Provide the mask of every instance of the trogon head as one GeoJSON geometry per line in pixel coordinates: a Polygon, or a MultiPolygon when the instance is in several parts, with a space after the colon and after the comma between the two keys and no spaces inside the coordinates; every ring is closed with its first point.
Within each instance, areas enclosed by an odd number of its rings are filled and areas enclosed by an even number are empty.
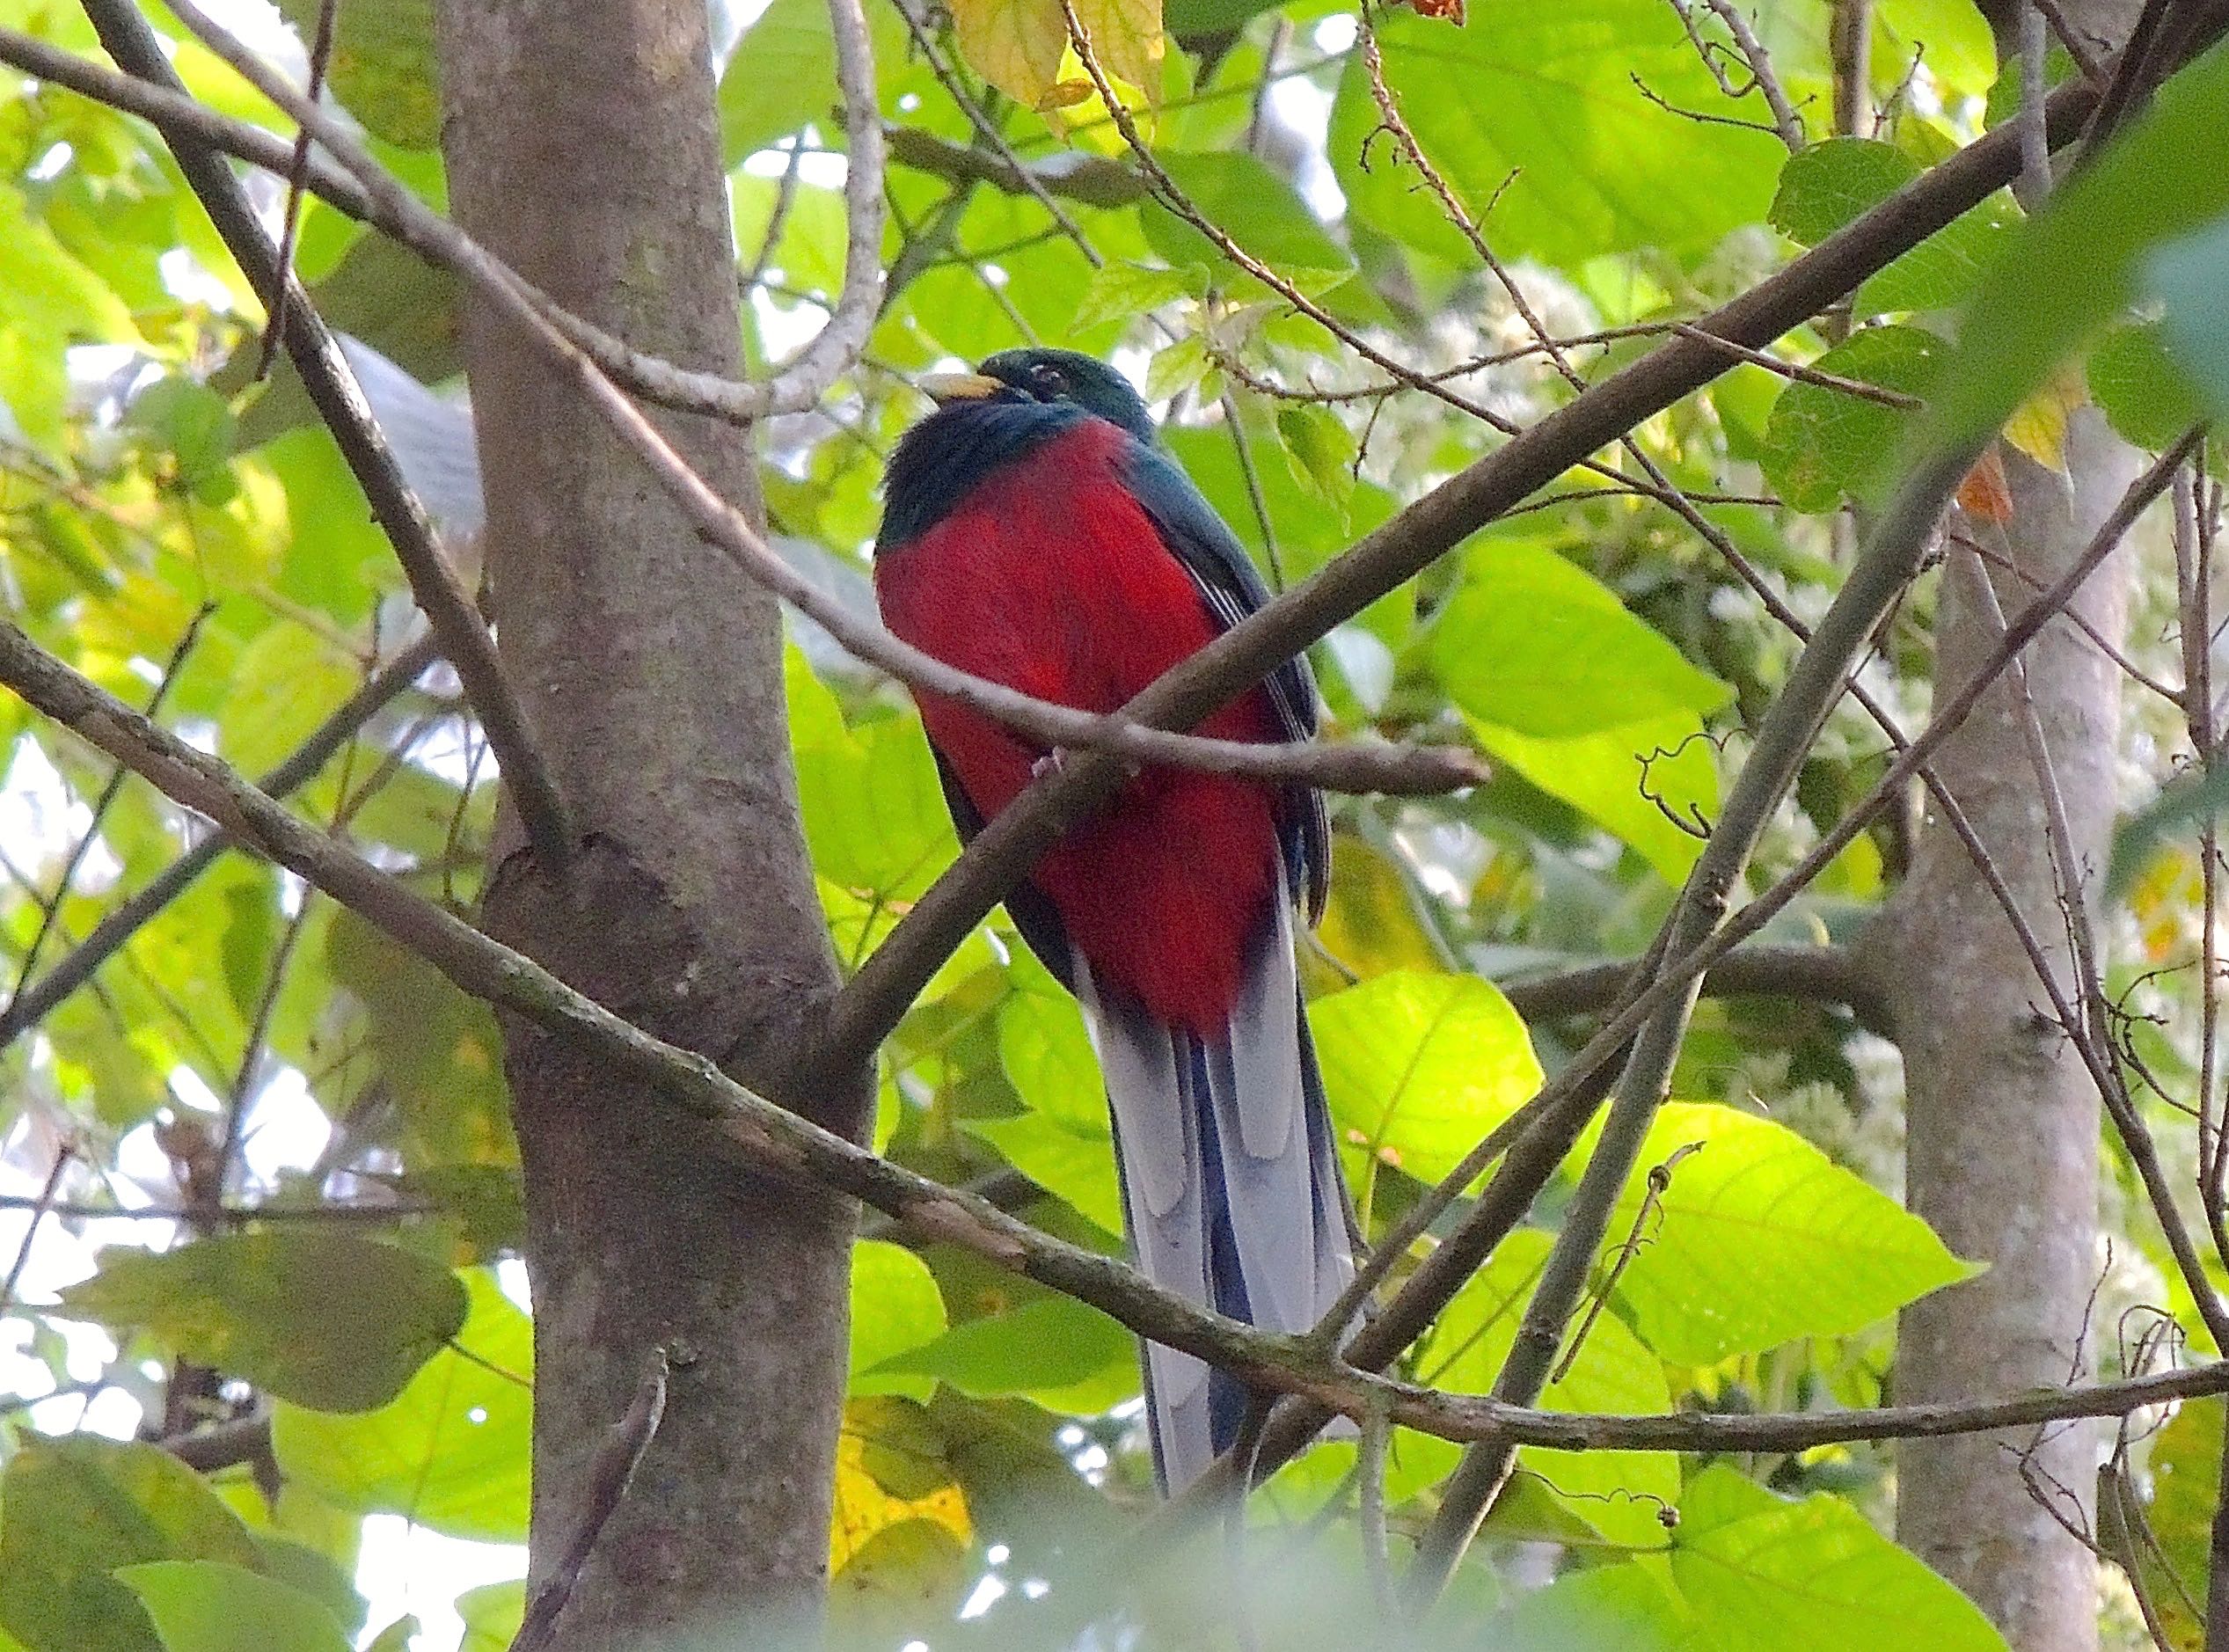
{"type": "Polygon", "coordinates": [[[985,400],[1071,406],[1120,427],[1149,445],[1156,440],[1156,428],[1144,400],[1121,372],[1094,357],[1069,350],[1032,347],[1006,350],[986,358],[975,374],[932,375],[917,382],[940,406],[985,400]]]}

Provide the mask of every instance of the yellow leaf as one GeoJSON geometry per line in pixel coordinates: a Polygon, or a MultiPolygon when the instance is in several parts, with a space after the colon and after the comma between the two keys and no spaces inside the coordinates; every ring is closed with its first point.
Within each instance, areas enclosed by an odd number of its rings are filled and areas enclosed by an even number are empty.
{"type": "Polygon", "coordinates": [[[1039,113],[1045,113],[1076,106],[1093,99],[1096,96],[1095,88],[1089,80],[1078,78],[1061,78],[1034,105],[1039,113]]]}
{"type": "Polygon", "coordinates": [[[1037,107],[1055,87],[1068,33],[1059,0],[949,0],[961,52],[967,62],[1002,91],[1029,107],[1037,107]]]}
{"type": "Polygon", "coordinates": [[[840,1572],[882,1531],[909,1521],[924,1520],[946,1531],[963,1547],[971,1540],[972,1530],[964,1494],[937,1462],[919,1463],[917,1482],[892,1490],[875,1474],[873,1464],[878,1452],[903,1459],[907,1444],[883,1438],[885,1428],[902,1416],[900,1406],[867,1400],[847,1405],[844,1429],[839,1442],[831,1535],[831,1574],[840,1572]]]}
{"type": "Polygon", "coordinates": [[[2065,470],[2064,445],[2068,415],[2088,399],[2085,381],[2079,371],[2065,371],[2049,382],[2013,413],[2005,428],[2006,439],[2036,462],[2054,471],[2065,470]]]}
{"type": "MultiPolygon", "coordinates": [[[[1394,969],[1438,970],[1443,964],[1419,919],[1416,905],[1396,866],[1362,840],[1342,834],[1334,837],[1332,891],[1319,931],[1324,949],[1360,978],[1368,979],[1394,969]]],[[[1312,950],[1303,948],[1301,966],[1305,971],[1320,965],[1312,950]]]]}
{"type": "Polygon", "coordinates": [[[1100,65],[1112,75],[1144,92],[1150,100],[1158,100],[1165,48],[1160,0],[1072,0],[1076,14],[1088,37],[1100,65]]]}

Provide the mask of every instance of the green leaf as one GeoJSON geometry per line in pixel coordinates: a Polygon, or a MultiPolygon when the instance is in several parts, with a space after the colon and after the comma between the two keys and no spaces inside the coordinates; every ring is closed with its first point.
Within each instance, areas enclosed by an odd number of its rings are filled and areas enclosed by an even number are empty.
{"type": "Polygon", "coordinates": [[[1204,286],[1204,269],[1197,265],[1180,269],[1145,266],[1129,260],[1114,259],[1094,271],[1078,303],[1071,325],[1079,329],[1104,321],[1130,319],[1188,296],[1196,296],[1204,286]]]}
{"type": "Polygon", "coordinates": [[[100,1274],[62,1292],[62,1312],[113,1327],[143,1328],[182,1355],[303,1405],[334,1411],[365,1411],[386,1403],[465,1322],[466,1291],[450,1271],[413,1252],[346,1233],[294,1229],[260,1231],[204,1239],[165,1253],[106,1254],[100,1274]]]}
{"type": "Polygon", "coordinates": [[[153,1652],[159,1644],[144,1611],[132,1592],[111,1575],[118,1567],[164,1560],[216,1561],[252,1568],[258,1554],[247,1529],[194,1472],[158,1447],[82,1436],[27,1442],[10,1463],[0,1492],[0,1626],[31,1652],[153,1652]]]}
{"type": "Polygon", "coordinates": [[[102,280],[62,246],[46,225],[32,216],[22,195],[0,184],[0,245],[8,248],[10,303],[0,320],[0,403],[32,442],[55,454],[64,447],[63,413],[69,392],[65,351],[73,342],[135,342],[140,335],[125,304],[102,280]]]}
{"type": "Polygon", "coordinates": [[[1096,1126],[1071,1123],[1042,1112],[1016,1117],[965,1120],[961,1126],[970,1135],[989,1143],[1016,1169],[1109,1234],[1123,1232],[1124,1214],[1114,1159],[1113,1135],[1103,1117],[1096,1126]]]}
{"type": "Polygon", "coordinates": [[[1676,712],[1644,721],[1562,739],[1537,738],[1481,719],[1471,718],[1469,727],[1484,749],[1538,788],[1572,805],[1638,852],[1669,884],[1681,883],[1700,851],[1704,824],[1714,816],[1719,797],[1714,749],[1693,713],[1676,712]]]}
{"type": "Polygon", "coordinates": [[[723,157],[731,168],[750,154],[812,121],[840,127],[833,113],[840,107],[833,41],[827,9],[821,0],[772,0],[740,40],[720,78],[718,99],[723,157]]]}
{"type": "Polygon", "coordinates": [[[854,1245],[851,1260],[850,1356],[851,1394],[897,1393],[926,1402],[934,1392],[933,1379],[871,1374],[885,1361],[935,1340],[947,1329],[946,1310],[933,1275],[921,1258],[902,1246],[865,1239],[854,1245]]]}
{"type": "Polygon", "coordinates": [[[786,655],[786,683],[792,709],[792,741],[807,836],[816,872],[842,888],[885,903],[918,896],[958,850],[931,755],[917,716],[908,713],[847,727],[832,696],[794,648],[786,655]]]}
{"type": "Polygon", "coordinates": [[[128,416],[130,426],[147,434],[175,463],[180,481],[190,487],[222,470],[231,454],[234,424],[231,412],[221,396],[189,377],[173,373],[157,380],[133,398],[128,416]]]}
{"type": "Polygon", "coordinates": [[[531,1415],[531,1391],[513,1378],[532,1379],[533,1348],[531,1323],[503,1295],[490,1271],[475,1269],[464,1276],[471,1309],[455,1341],[475,1359],[446,1349],[423,1367],[391,1403],[374,1412],[341,1415],[281,1403],[274,1408],[273,1437],[277,1460],[285,1477],[338,1507],[361,1512],[394,1512],[448,1535],[486,1541],[523,1542],[527,1528],[531,1415]]]}
{"type": "Polygon", "coordinates": [[[1018,950],[1007,974],[1014,990],[998,1005],[998,1042],[1001,1064],[1014,1089],[1027,1105],[1076,1129],[1104,1129],[1107,1119],[1105,1089],[1090,1037],[1074,1001],[1032,953],[1018,950]]]}
{"type": "Polygon", "coordinates": [[[1999,67],[1995,41],[1990,26],[1972,0],[1883,0],[1875,10],[1875,37],[1873,60],[1875,65],[1895,64],[1898,75],[1917,57],[1941,84],[1969,98],[1984,95],[1998,77],[1999,67]]]}
{"type": "Polygon", "coordinates": [[[2148,251],[2229,210],[2229,168],[2190,166],[2190,156],[2211,152],[2229,119],[2229,49],[2218,46],[2170,79],[2145,113],[2056,193],[1992,267],[1970,305],[1915,445],[1926,451],[1943,453],[1977,441],[2000,426],[2066,355],[2134,296],[2140,265],[2148,251]]]}
{"type": "MultiPolygon", "coordinates": [[[[2146,1461],[2152,1496],[2146,1513],[2160,1556],[2151,1557],[2141,1537],[2130,1531],[2131,1547],[2155,1567],[2162,1557],[2182,1587],[2157,1573],[2145,1578],[2152,1597],[2173,1626],[2180,1627],[2189,1638],[2174,1641],[2178,1646],[2197,1644],[2203,1631],[2181,1604],[2182,1589],[2201,1603],[2209,1594],[2211,1553],[2211,1534],[2218,1501],[2222,1466],[2224,1405],[2218,1398],[2185,1401],[2152,1442],[2146,1461]]],[[[2127,1525],[2119,1509],[2100,1509],[2100,1537],[2127,1525]]],[[[2108,1552],[2120,1553],[2129,1549],[2116,1546],[2108,1552]]],[[[2101,1476],[2101,1496],[2108,1482],[2101,1476]]]]}
{"type": "Polygon", "coordinates": [[[1560,739],[1619,727],[1676,711],[1699,713],[1717,710],[1731,698],[1729,687],[1689,663],[1675,647],[1625,609],[1616,596],[1572,563],[1538,542],[1491,537],[1474,548],[1466,561],[1465,581],[1432,626],[1431,661],[1457,704],[1476,717],[1525,735],[1560,739]]]}
{"type": "Polygon", "coordinates": [[[902,1355],[880,1368],[882,1374],[926,1374],[975,1399],[1022,1393],[1051,1411],[1096,1415],[1136,1393],[1138,1385],[1135,1343],[1129,1334],[1112,1319],[1070,1298],[1050,1295],[1005,1312],[960,1322],[931,1343],[902,1355]]]}
{"type": "Polygon", "coordinates": [[[2164,307],[2160,325],[2188,381],[2197,387],[2215,418],[2229,417],[2229,215],[2205,228],[2157,248],[2145,264],[2145,284],[2164,307]]]}
{"type": "Polygon", "coordinates": [[[485,1585],[464,1592],[457,1599],[456,1609],[466,1626],[458,1652],[508,1652],[522,1626],[525,1605],[525,1584],[523,1579],[485,1585]]]}
{"type": "Polygon", "coordinates": [[[1974,208],[1891,262],[1861,286],[1853,302],[1856,317],[1945,309],[1963,302],[1977,287],[1984,273],[2004,253],[2022,218],[2007,196],[1999,194],[1974,208]]]}
{"type": "MultiPolygon", "coordinates": [[[[1156,159],[1208,221],[1223,229],[1239,247],[1278,274],[1347,272],[1354,267],[1353,257],[1326,231],[1290,182],[1252,155],[1229,151],[1157,153],[1156,159]]],[[[1231,265],[1214,242],[1156,201],[1141,208],[1147,242],[1170,264],[1180,269],[1196,263],[1229,270],[1231,265]]]]}
{"type": "Polygon", "coordinates": [[[279,622],[263,630],[239,655],[224,708],[220,744],[222,754],[236,769],[251,775],[262,773],[290,753],[356,685],[362,674],[326,639],[296,625],[279,622]]]}
{"type": "Polygon", "coordinates": [[[1918,1297],[1981,1271],[1953,1255],[1926,1224],[1783,1125],[1725,1106],[1671,1103],[1662,1108],[1641,1148],[1633,1176],[1611,1218],[1609,1243],[1614,1247],[1633,1231],[1651,1170],[1695,1144],[1672,1167],[1670,1184],[1641,1231],[1644,1239],[1618,1277],[1617,1295],[1637,1332],[1652,1349],[1673,1364],[1708,1366],[1736,1354],[1757,1353],[1802,1336],[1848,1334],[1882,1319],[1918,1297]]]}
{"type": "Polygon", "coordinates": [[[161,1561],[120,1567],[114,1575],[141,1598],[168,1652],[348,1652],[350,1641],[331,1612],[316,1599],[300,1590],[238,1566],[213,1561],[161,1561]]]}
{"type": "Polygon", "coordinates": [[[1156,352],[1148,363],[1144,391],[1148,400],[1158,401],[1166,399],[1202,382],[1210,366],[1203,340],[1198,334],[1187,334],[1156,352]]]}
{"type": "MultiPolygon", "coordinates": [[[[435,50],[433,0],[340,0],[328,80],[335,97],[373,134],[405,150],[429,150],[439,143],[441,113],[437,57],[435,50]]],[[[275,0],[281,11],[301,33],[305,44],[314,38],[323,0],[275,0]]]]}
{"type": "MultiPolygon", "coordinates": [[[[1905,411],[1816,384],[1795,381],[1781,392],[1768,422],[1761,466],[1784,501],[1796,510],[1829,511],[1888,465],[1911,422],[1905,411]]],[[[1923,395],[1933,387],[1944,347],[1935,334],[1905,325],[1863,328],[1813,363],[1819,370],[1910,395],[1923,395]]]]}
{"type": "MultiPolygon", "coordinates": [[[[1901,149],[1876,140],[1835,138],[1811,146],[1788,159],[1772,209],[1772,223],[1801,245],[1814,245],[1918,178],[1920,168],[1901,149]]],[[[2006,243],[2018,217],[2006,198],[1998,195],[1973,208],[1904,253],[1867,281],[1854,300],[1857,316],[1937,309],[1957,303],[1974,289],[1983,271],[2006,243]]]]}
{"type": "Polygon", "coordinates": [[[1509,1610],[1492,1622],[1486,1642],[1498,1652],[1574,1652],[1577,1648],[1617,1648],[1619,1652],[1681,1652],[1689,1626],[1685,1607],[1667,1583],[1641,1561],[1568,1571],[1547,1588],[1522,1595],[1509,1610]]]}
{"type": "MultiPolygon", "coordinates": [[[[837,79],[836,57],[825,0],[772,0],[740,40],[720,77],[718,99],[723,155],[729,167],[810,122],[833,138],[842,132],[842,99],[837,79]]],[[[878,6],[866,9],[871,41],[879,72],[905,62],[911,48],[910,33],[895,7],[878,6]]]]}
{"type": "Polygon", "coordinates": [[[369,1051],[401,1114],[403,1143],[417,1168],[466,1164],[509,1167],[516,1163],[498,1030],[490,1010],[367,922],[346,911],[334,919],[325,942],[331,977],[363,1006],[370,1027],[369,1051]]]}
{"type": "Polygon", "coordinates": [[[1275,423],[1292,476],[1305,492],[1331,510],[1343,527],[1356,486],[1356,444],[1347,427],[1329,408],[1312,404],[1290,404],[1278,410],[1275,423]]]}
{"type": "Polygon", "coordinates": [[[1308,1013],[1332,1114],[1343,1142],[1429,1183],[1446,1176],[1476,1142],[1537,1093],[1543,1075],[1524,1025],[1496,987],[1477,976],[1425,974],[1401,969],[1312,1002],[1308,1013]]]}
{"type": "MultiPolygon", "coordinates": [[[[1423,1380],[1454,1392],[1489,1393],[1513,1345],[1525,1305],[1554,1240],[1538,1228],[1515,1230],[1442,1315],[1425,1346],[1418,1367],[1423,1380]]],[[[1627,1451],[1557,1452],[1527,1447],[1518,1452],[1519,1470],[1542,1481],[1568,1504],[1572,1513],[1613,1542],[1646,1548],[1664,1546],[1668,1537],[1659,1512],[1677,1502],[1679,1486],[1677,1460],[1670,1454],[1627,1451]]],[[[1542,1408],[1625,1414],[1653,1414],[1669,1408],[1670,1401],[1661,1362],[1615,1315],[1597,1317],[1568,1372],[1543,1391],[1542,1408]]]]}
{"type": "MultiPolygon", "coordinates": [[[[1684,1647],[1716,1652],[1781,1652],[1787,1647],[1926,1647],[1930,1652],[2004,1652],[2005,1641],[1972,1604],[1911,1555],[1881,1535],[1860,1513],[1839,1499],[1823,1493],[1791,1504],[1744,1482],[1745,1491],[1770,1505],[1732,1520],[1683,1522],[1672,1553],[1672,1574],[1695,1619],[1684,1647]]],[[[1721,1465],[1706,1469],[1690,1484],[1683,1510],[1707,1502],[1720,1483],[1742,1480],[1736,1470],[1721,1465]]]]}
{"type": "MultiPolygon", "coordinates": [[[[1677,109],[1743,119],[1765,117],[1760,99],[1728,100],[1687,39],[1674,9],[1643,0],[1573,0],[1552,6],[1494,0],[1477,5],[1465,28],[1394,10],[1378,23],[1387,83],[1421,146],[1503,259],[1530,258],[1573,269],[1597,257],[1654,245],[1691,258],[1706,252],[1730,230],[1765,217],[1784,151],[1771,134],[1699,123],[1649,100],[1634,79],[1677,109]]],[[[1352,212],[1376,230],[1447,262],[1468,267],[1477,256],[1388,138],[1369,141],[1382,122],[1360,53],[1350,56],[1339,89],[1329,135],[1330,157],[1352,212]]]]}
{"type": "Polygon", "coordinates": [[[1920,176],[1918,164],[1891,143],[1870,139],[1838,137],[1814,143],[1789,157],[1784,167],[1768,214],[1772,225],[1807,248],[1818,243],[1920,176]]]}
{"type": "Polygon", "coordinates": [[[2197,395],[2160,323],[2116,325],[2108,330],[2091,351],[2086,372],[2090,393],[2116,433],[2134,445],[2157,451],[2171,447],[2202,414],[2197,395]]]}
{"type": "Polygon", "coordinates": [[[330,433],[320,425],[300,427],[267,443],[258,456],[284,489],[289,532],[276,586],[281,594],[348,625],[364,618],[380,591],[391,588],[401,576],[385,536],[372,518],[369,504],[330,433]]]}

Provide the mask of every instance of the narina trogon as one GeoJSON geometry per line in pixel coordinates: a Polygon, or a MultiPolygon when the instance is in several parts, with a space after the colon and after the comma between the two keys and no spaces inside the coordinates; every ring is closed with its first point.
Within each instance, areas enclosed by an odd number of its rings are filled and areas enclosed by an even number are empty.
{"type": "MultiPolygon", "coordinates": [[[[1159,1284],[1232,1317],[1285,1334],[1311,1328],[1353,1274],[1347,1210],[1326,1102],[1297,990],[1294,937],[1319,913],[1329,866],[1326,812],[1312,790],[1151,766],[1043,858],[1006,904],[1024,939],[1080,1002],[1106,1078],[1129,1240],[1142,1268],[1159,1284]]],[[[890,463],[873,577],[885,623],[902,639],[959,668],[1054,703],[1109,713],[1268,598],[1244,548],[1164,448],[1144,403],[1118,371],[1074,352],[1027,348],[990,356],[977,372],[928,380],[938,409],[904,435],[890,463]]],[[[1154,1458],[1164,1491],[1180,1491],[1236,1439],[1246,1404],[1243,1388],[1192,1356],[1156,1344],[1145,1349],[1145,1391],[1154,1458]]],[[[1013,800],[1054,753],[950,698],[917,694],[952,814],[963,841],[1013,800]]],[[[1210,736],[1263,742],[1305,739],[1316,727],[1315,684],[1297,658],[1200,727],[1210,736]]]]}

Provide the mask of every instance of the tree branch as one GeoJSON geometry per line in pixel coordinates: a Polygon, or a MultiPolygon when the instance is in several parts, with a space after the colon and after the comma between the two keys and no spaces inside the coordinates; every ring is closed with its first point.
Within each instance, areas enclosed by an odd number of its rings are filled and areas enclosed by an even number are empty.
{"type": "MultiPolygon", "coordinates": [[[[656,404],[738,424],[815,406],[827,385],[815,383],[824,371],[829,384],[857,357],[879,308],[881,182],[881,124],[870,93],[864,105],[847,96],[847,128],[855,142],[865,133],[866,150],[856,152],[846,186],[847,228],[852,236],[842,291],[823,333],[832,333],[829,349],[815,359],[809,346],[794,382],[755,384],[682,366],[635,347],[570,311],[449,226],[456,244],[469,249],[477,279],[501,282],[614,377],[656,404]],[[873,234],[861,241],[859,231],[871,226],[873,234]]],[[[307,104],[281,76],[186,0],[180,0],[172,10],[199,40],[254,86],[333,150],[329,123],[303,117],[307,104]]],[[[872,55],[856,0],[830,0],[831,8],[849,6],[860,26],[847,42],[848,24],[833,11],[842,84],[873,86],[872,55]]]]}
{"type": "MultiPolygon", "coordinates": [[[[243,271],[274,316],[283,311],[284,342],[308,391],[389,537],[418,603],[482,724],[537,858],[553,871],[566,866],[574,850],[564,803],[478,612],[442,555],[431,521],[403,476],[338,344],[290,274],[230,172],[216,151],[198,143],[166,135],[181,171],[243,271]]],[[[85,11],[118,65],[145,81],[183,91],[153,31],[129,0],[84,0],[85,11]]],[[[191,25],[198,15],[182,0],[177,13],[191,25]]]]}
{"type": "MultiPolygon", "coordinates": [[[[1903,486],[1758,727],[1750,756],[1665,926],[1665,951],[1678,958],[1707,940],[1721,923],[1749,859],[1881,620],[1918,574],[1939,515],[1973,459],[1970,450],[1937,456],[1903,486]]],[[[1569,1320],[1584,1291],[1614,1207],[1630,1177],[1687,1030],[1699,983],[1692,983],[1640,1027],[1601,1131],[1495,1386],[1495,1396],[1511,1404],[1531,1405],[1547,1381],[1569,1320]]],[[[1421,1612],[1436,1600],[1514,1466],[1514,1448],[1493,1442],[1470,1451],[1448,1481],[1407,1582],[1408,1597],[1421,1612]]]]}
{"type": "Polygon", "coordinates": [[[655,1350],[643,1379],[625,1412],[611,1427],[591,1465],[588,1504],[578,1530],[570,1535],[546,1581],[535,1590],[508,1652],[540,1652],[551,1643],[559,1620],[611,1514],[618,1507],[659,1429],[664,1414],[670,1357],[667,1348],[655,1350]]]}
{"type": "Polygon", "coordinates": [[[805,411],[815,407],[840,376],[858,363],[881,309],[885,157],[869,29],[860,0],[828,0],[839,87],[844,103],[847,151],[844,187],[847,238],[844,274],[837,299],[825,323],[794,361],[778,371],[763,390],[764,413],[770,415],[805,411]]]}
{"type": "MultiPolygon", "coordinates": [[[[1889,1020],[1878,990],[1848,949],[1837,946],[1758,946],[1738,948],[1711,967],[1703,976],[1702,994],[1710,997],[1778,996],[1845,1005],[1868,1029],[1889,1036],[1889,1020]]],[[[1648,979],[1646,961],[1632,960],[1596,964],[1497,983],[1510,1004],[1528,1021],[1597,1012],[1620,1005],[1648,979]]]]}
{"type": "Polygon", "coordinates": [[[902,165],[954,182],[980,182],[1013,195],[1035,195],[1039,191],[1085,206],[1110,209],[1138,202],[1149,194],[1144,179],[1133,169],[1113,158],[1078,152],[1061,154],[1038,163],[1011,162],[990,150],[952,143],[922,128],[889,123],[883,128],[890,159],[902,165]]]}

